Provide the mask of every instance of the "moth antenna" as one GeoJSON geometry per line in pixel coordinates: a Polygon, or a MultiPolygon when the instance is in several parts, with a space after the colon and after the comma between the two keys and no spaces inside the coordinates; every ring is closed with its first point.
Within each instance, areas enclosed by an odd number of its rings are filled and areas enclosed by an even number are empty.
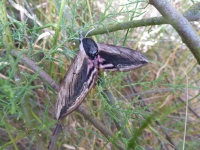
{"type": "Polygon", "coordinates": [[[96,28],[94,28],[90,30],[86,33],[85,38],[86,38],[89,33],[95,29],[96,28]]]}
{"type": "Polygon", "coordinates": [[[79,34],[79,40],[82,40],[83,38],[82,31],[80,31],[79,34]]]}
{"type": "MultiPolygon", "coordinates": [[[[83,38],[82,30],[81,32],[80,30],[79,36],[79,40],[82,40],[83,38]]],[[[86,38],[89,33],[94,30],[94,28],[90,30],[85,34],[84,38],[86,38]]]]}
{"type": "Polygon", "coordinates": [[[74,37],[74,38],[71,39],[73,40],[80,40],[80,38],[78,38],[74,37]]]}

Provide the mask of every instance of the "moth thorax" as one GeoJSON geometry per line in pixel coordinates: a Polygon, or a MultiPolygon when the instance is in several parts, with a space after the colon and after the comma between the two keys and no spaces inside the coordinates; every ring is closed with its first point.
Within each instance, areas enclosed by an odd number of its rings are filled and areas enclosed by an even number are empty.
{"type": "Polygon", "coordinates": [[[84,49],[87,55],[88,57],[89,55],[89,58],[93,60],[97,57],[98,53],[98,49],[97,45],[93,39],[89,38],[83,38],[82,42],[83,46],[84,49]]]}

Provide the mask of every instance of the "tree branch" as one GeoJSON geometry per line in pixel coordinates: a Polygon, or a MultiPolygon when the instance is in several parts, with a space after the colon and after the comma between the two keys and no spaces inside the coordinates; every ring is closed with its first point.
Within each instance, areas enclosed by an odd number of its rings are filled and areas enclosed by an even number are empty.
{"type": "Polygon", "coordinates": [[[196,59],[200,65],[200,38],[196,32],[192,27],[186,18],[180,13],[166,0],[149,0],[149,3],[153,5],[162,15],[167,22],[173,26],[173,27],[178,33],[181,36],[182,40],[187,46],[193,54],[196,59]]]}
{"type": "MultiPolygon", "coordinates": [[[[119,23],[107,25],[103,25],[103,27],[98,27],[91,31],[90,30],[92,29],[84,30],[83,29],[82,34],[85,35],[88,33],[88,36],[97,35],[97,34],[101,34],[118,31],[119,30],[124,30],[126,29],[140,27],[145,26],[160,25],[165,24],[169,24],[167,20],[165,20],[162,16],[160,17],[156,17],[146,18],[138,20],[130,21],[119,23]],[[90,31],[89,33],[87,32],[90,31]]],[[[196,21],[200,19],[200,2],[193,5],[186,11],[183,14],[189,22],[190,21],[196,21]]]]}

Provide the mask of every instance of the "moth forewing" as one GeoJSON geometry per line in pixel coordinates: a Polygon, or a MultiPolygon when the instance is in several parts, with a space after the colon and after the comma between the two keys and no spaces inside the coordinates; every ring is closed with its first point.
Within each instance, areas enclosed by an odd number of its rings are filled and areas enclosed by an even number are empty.
{"type": "Polygon", "coordinates": [[[92,87],[94,83],[95,82],[92,82],[88,83],[88,72],[90,68],[89,69],[88,64],[89,60],[84,51],[80,50],[72,63],[69,68],[61,84],[60,88],[58,92],[56,103],[56,118],[59,119],[60,119],[68,115],[69,114],[80,105],[89,92],[92,87]],[[89,86],[90,83],[90,88],[89,86]]]}
{"type": "Polygon", "coordinates": [[[107,44],[102,44],[98,43],[98,47],[99,51],[98,55],[99,63],[99,67],[105,71],[127,71],[135,69],[143,66],[147,64],[148,62],[147,58],[141,53],[135,50],[130,49],[125,47],[116,46],[107,44]]]}

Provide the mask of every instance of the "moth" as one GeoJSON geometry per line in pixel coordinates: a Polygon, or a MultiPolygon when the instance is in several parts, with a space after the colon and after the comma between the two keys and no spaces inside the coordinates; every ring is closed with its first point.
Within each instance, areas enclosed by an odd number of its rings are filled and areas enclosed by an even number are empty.
{"type": "MultiPolygon", "coordinates": [[[[62,82],[61,83],[60,88],[58,92],[56,103],[56,113],[55,117],[59,120],[65,117],[75,110],[83,101],[87,95],[94,86],[98,78],[98,73],[99,69],[106,71],[127,71],[135,69],[143,66],[147,64],[148,62],[147,58],[141,53],[135,50],[129,49],[129,48],[105,44],[96,43],[93,39],[89,38],[81,38],[80,41],[79,50],[77,55],[73,61],[66,74],[62,82]]],[[[51,146],[55,139],[52,138],[50,142],[51,146]]],[[[53,135],[58,134],[55,130],[53,135]]],[[[60,128],[60,124],[56,126],[60,128]]]]}

